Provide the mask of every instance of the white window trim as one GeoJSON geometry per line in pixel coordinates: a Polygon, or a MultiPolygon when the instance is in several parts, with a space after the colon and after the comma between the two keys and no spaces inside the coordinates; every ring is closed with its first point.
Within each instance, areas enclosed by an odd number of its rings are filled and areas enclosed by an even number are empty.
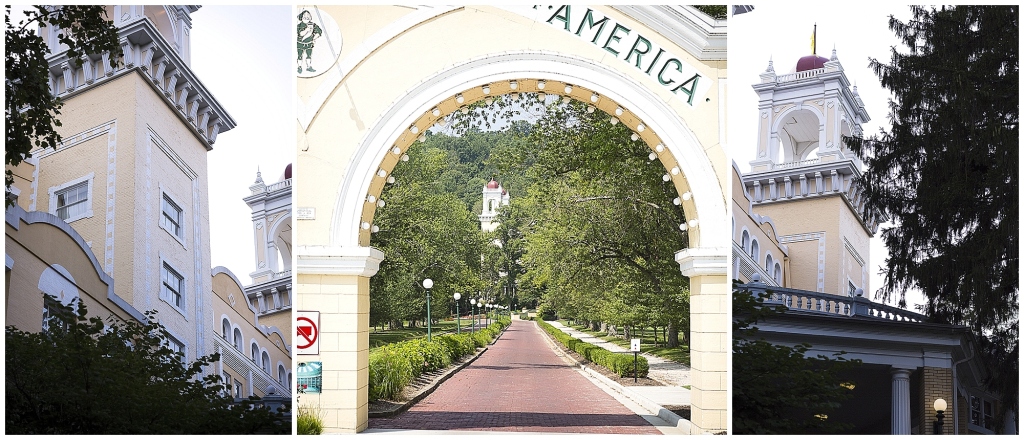
{"type": "Polygon", "coordinates": [[[856,296],[855,294],[857,289],[861,289],[860,288],[852,279],[848,277],[848,279],[847,277],[848,283],[847,287],[852,286],[853,286],[853,289],[848,292],[848,296],[852,298],[856,296]]]}
{"type": "Polygon", "coordinates": [[[179,199],[170,193],[164,190],[162,185],[160,185],[160,194],[158,210],[160,213],[158,217],[158,226],[165,231],[179,243],[183,248],[188,249],[185,242],[186,226],[186,216],[185,205],[181,203],[179,199]],[[181,220],[179,226],[181,233],[180,237],[164,225],[163,200],[165,196],[167,198],[172,202],[181,210],[181,220]]]}
{"type": "Polygon", "coordinates": [[[178,344],[181,348],[182,362],[187,365],[189,358],[188,353],[189,347],[185,340],[178,335],[169,330],[171,329],[163,328],[163,335],[165,342],[178,344]]]}
{"type": "Polygon", "coordinates": [[[95,214],[92,208],[94,200],[93,191],[95,173],[90,173],[84,176],[65,183],[60,185],[55,186],[48,188],[49,200],[49,212],[56,216],[57,214],[57,193],[61,191],[83,182],[87,182],[87,200],[86,198],[87,209],[83,214],[63,220],[67,223],[69,223],[85,218],[91,218],[95,214]]]}
{"type": "Polygon", "coordinates": [[[188,288],[188,279],[184,272],[182,271],[169,261],[160,256],[159,261],[158,276],[157,285],[160,286],[159,299],[170,306],[188,320],[186,312],[188,298],[187,294],[188,288]],[[166,298],[163,293],[163,283],[162,278],[165,265],[182,277],[181,288],[179,294],[182,298],[182,306],[180,307],[170,301],[170,298],[166,298]]]}

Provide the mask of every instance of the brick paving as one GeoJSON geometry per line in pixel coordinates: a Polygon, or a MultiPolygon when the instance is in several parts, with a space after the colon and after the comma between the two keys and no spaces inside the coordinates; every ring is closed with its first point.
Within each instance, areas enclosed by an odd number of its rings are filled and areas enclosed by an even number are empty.
{"type": "Polygon", "coordinates": [[[369,419],[369,429],[457,430],[612,434],[661,434],[658,430],[563,362],[551,349],[534,322],[514,320],[503,336],[478,359],[444,383],[430,395],[402,414],[393,418],[369,419]]]}

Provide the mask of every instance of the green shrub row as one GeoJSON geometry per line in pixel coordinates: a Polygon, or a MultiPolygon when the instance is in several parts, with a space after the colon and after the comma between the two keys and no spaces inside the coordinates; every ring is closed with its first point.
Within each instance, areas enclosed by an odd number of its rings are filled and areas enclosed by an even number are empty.
{"type": "MultiPolygon", "coordinates": [[[[538,325],[558,341],[573,351],[590,361],[603,366],[623,377],[634,377],[634,356],[630,354],[612,352],[589,343],[574,338],[542,320],[537,320],[538,325]]],[[[640,355],[637,359],[636,369],[638,377],[647,377],[649,370],[648,360],[640,355]]]]}
{"type": "Polygon", "coordinates": [[[477,347],[483,347],[492,341],[511,321],[507,318],[500,318],[487,327],[474,333],[452,334],[439,335],[428,342],[424,337],[380,346],[369,351],[369,400],[389,399],[396,400],[401,399],[403,389],[421,374],[446,368],[462,357],[474,353],[477,347]]]}

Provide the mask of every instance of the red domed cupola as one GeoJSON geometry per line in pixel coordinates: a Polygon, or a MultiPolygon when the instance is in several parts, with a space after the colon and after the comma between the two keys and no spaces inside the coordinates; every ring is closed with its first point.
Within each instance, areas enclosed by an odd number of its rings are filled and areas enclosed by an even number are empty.
{"type": "Polygon", "coordinates": [[[500,187],[500,185],[497,181],[492,178],[488,184],[486,186],[487,189],[496,189],[500,187]]]}
{"type": "Polygon", "coordinates": [[[816,55],[808,55],[799,59],[796,66],[796,72],[799,72],[823,68],[825,63],[829,61],[827,58],[816,55]]]}

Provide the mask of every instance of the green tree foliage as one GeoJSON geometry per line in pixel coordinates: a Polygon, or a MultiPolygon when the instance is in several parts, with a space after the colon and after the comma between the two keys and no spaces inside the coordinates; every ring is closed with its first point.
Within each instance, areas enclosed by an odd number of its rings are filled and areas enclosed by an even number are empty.
{"type": "Polygon", "coordinates": [[[801,344],[791,347],[772,344],[759,337],[756,324],[783,312],[784,307],[770,307],[763,304],[766,294],[754,295],[750,290],[733,289],[733,340],[732,377],[733,397],[732,401],[733,433],[743,435],[827,433],[841,432],[852,427],[827,420],[828,416],[836,414],[842,402],[852,397],[852,384],[841,380],[842,373],[859,364],[860,360],[846,360],[839,354],[829,357],[820,354],[815,358],[805,357],[811,345],[801,344]]]}
{"type": "Polygon", "coordinates": [[[378,209],[374,222],[381,230],[374,234],[371,244],[384,252],[385,258],[377,275],[371,278],[371,324],[399,324],[404,320],[424,320],[426,316],[426,296],[421,283],[426,277],[433,280],[431,311],[434,319],[447,316],[452,304],[452,293],[459,292],[464,295],[479,288],[480,256],[485,244],[476,216],[469,212],[465,202],[445,188],[445,182],[458,166],[448,151],[426,143],[416,145],[408,151],[411,160],[398,166],[393,174],[398,179],[380,194],[386,205],[378,209]]]}
{"type": "Polygon", "coordinates": [[[185,365],[179,355],[163,344],[164,329],[152,319],[145,325],[134,322],[122,323],[111,320],[106,324],[99,317],[87,317],[87,306],[78,304],[77,312],[54,301],[48,330],[38,333],[29,333],[7,326],[5,339],[6,367],[5,434],[211,434],[290,433],[290,422],[278,413],[255,405],[259,399],[238,405],[226,392],[217,374],[199,378],[206,366],[219,358],[215,353],[185,365]]]}
{"type": "MultiPolygon", "coordinates": [[[[5,111],[6,121],[5,164],[14,167],[31,156],[30,151],[36,148],[55,148],[61,141],[61,137],[54,128],[60,126],[59,116],[62,101],[50,93],[46,43],[35,32],[35,24],[43,27],[54,26],[61,30],[57,35],[60,43],[66,46],[68,59],[80,66],[82,56],[109,52],[111,66],[115,65],[122,55],[116,27],[106,16],[103,6],[68,5],[58,7],[36,6],[24,12],[25,18],[12,24],[11,6],[7,5],[5,12],[5,47],[6,51],[5,70],[5,111]]],[[[13,179],[12,174],[8,169],[5,180],[8,206],[12,203],[9,192],[13,179]]]]}
{"type": "Polygon", "coordinates": [[[677,195],[671,183],[663,182],[664,166],[647,158],[651,150],[640,141],[633,141],[628,127],[610,123],[610,116],[599,111],[589,111],[586,105],[573,102],[566,104],[551,104],[529,133],[524,148],[506,151],[498,168],[506,175],[526,176],[529,184],[524,194],[513,200],[511,213],[525,217],[515,222],[523,227],[525,279],[535,286],[545,290],[544,303],[557,310],[560,316],[624,326],[658,324],[669,326],[669,345],[678,346],[678,333],[688,328],[688,280],[680,274],[673,253],[686,247],[686,236],[677,226],[686,221],[682,210],[671,202],[677,195]]]}
{"type": "Polygon", "coordinates": [[[728,14],[728,5],[694,5],[693,7],[712,18],[719,20],[723,20],[727,18],[728,14]]]}
{"type": "Polygon", "coordinates": [[[879,293],[886,299],[898,295],[900,306],[906,307],[905,291],[918,288],[928,298],[924,312],[941,322],[970,326],[981,337],[1000,380],[992,385],[1002,391],[1002,400],[1017,411],[1019,239],[1018,159],[1019,139],[1018,6],[996,6],[912,7],[913,18],[905,24],[891,17],[889,27],[910,50],[906,54],[893,47],[889,64],[871,59],[871,67],[895,97],[890,103],[891,129],[869,139],[847,139],[852,149],[866,159],[867,170],[860,180],[869,209],[880,211],[892,219],[895,225],[881,233],[891,256],[885,262],[886,279],[879,293]]]}

